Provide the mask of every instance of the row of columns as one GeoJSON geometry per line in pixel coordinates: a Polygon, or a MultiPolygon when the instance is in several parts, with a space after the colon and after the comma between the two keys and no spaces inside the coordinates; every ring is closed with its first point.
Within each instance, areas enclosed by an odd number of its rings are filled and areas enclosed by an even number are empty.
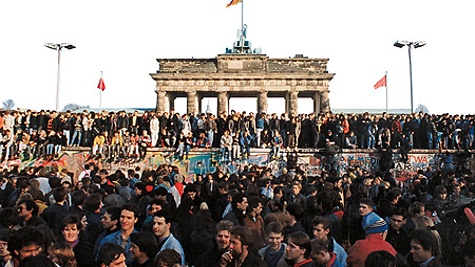
{"type": "MultiPolygon", "coordinates": [[[[157,90],[157,111],[162,112],[167,112],[174,107],[174,101],[176,97],[172,95],[173,94],[162,90],[157,90]]],[[[328,95],[327,90],[322,92],[314,92],[312,98],[314,101],[314,112],[317,113],[322,111],[325,112],[330,110],[328,95]]],[[[299,92],[295,90],[292,90],[286,93],[286,112],[291,115],[298,115],[298,98],[299,92]]],[[[202,99],[197,91],[187,91],[187,113],[191,113],[195,110],[199,111],[200,103],[202,99]]],[[[265,112],[267,113],[268,105],[268,91],[262,91],[257,93],[257,109],[258,113],[265,112]]],[[[218,92],[217,99],[218,114],[224,111],[228,113],[229,100],[229,96],[228,92],[218,92]]]]}

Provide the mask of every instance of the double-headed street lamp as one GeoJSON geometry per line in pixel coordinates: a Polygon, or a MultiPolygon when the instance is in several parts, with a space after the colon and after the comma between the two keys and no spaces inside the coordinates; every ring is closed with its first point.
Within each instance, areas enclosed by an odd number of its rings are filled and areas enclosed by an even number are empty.
{"type": "Polygon", "coordinates": [[[405,46],[409,47],[408,48],[409,62],[410,82],[410,88],[411,108],[411,113],[415,112],[414,111],[413,100],[413,88],[412,69],[412,59],[411,50],[414,48],[418,48],[423,46],[426,45],[426,42],[420,41],[403,41],[399,40],[394,43],[394,47],[402,48],[405,46]]]}
{"type": "Polygon", "coordinates": [[[51,43],[45,43],[44,46],[51,49],[59,51],[58,52],[58,61],[57,78],[57,82],[56,101],[56,111],[59,111],[59,100],[60,82],[60,65],[61,51],[64,47],[65,48],[69,50],[76,48],[77,47],[70,43],[57,43],[59,44],[51,43]]]}

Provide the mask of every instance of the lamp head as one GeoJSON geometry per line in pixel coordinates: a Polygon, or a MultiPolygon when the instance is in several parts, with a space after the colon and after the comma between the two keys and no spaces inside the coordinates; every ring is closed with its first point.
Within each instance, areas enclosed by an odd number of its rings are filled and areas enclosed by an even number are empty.
{"type": "Polygon", "coordinates": [[[405,46],[410,45],[410,42],[409,41],[399,40],[395,42],[394,45],[396,47],[401,48],[405,46]]]}

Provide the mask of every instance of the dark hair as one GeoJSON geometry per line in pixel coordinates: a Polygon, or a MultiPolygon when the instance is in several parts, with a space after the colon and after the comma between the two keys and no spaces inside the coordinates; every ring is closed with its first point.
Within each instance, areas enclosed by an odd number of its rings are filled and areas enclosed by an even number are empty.
{"type": "Polygon", "coordinates": [[[284,233],[284,229],[283,225],[279,222],[271,222],[266,226],[265,230],[268,235],[272,232],[274,233],[278,233],[282,234],[284,233]]]}
{"type": "Polygon", "coordinates": [[[182,261],[181,256],[176,250],[168,248],[166,248],[158,253],[155,258],[154,261],[154,266],[162,266],[162,263],[165,263],[167,267],[168,266],[174,266],[177,264],[181,264],[182,261]]]}
{"type": "Polygon", "coordinates": [[[396,208],[392,214],[393,215],[401,216],[405,219],[407,218],[407,214],[406,209],[402,207],[398,207],[397,210],[396,208]]]}
{"type": "Polygon", "coordinates": [[[44,237],[42,233],[36,227],[30,226],[26,226],[21,228],[14,232],[8,243],[8,249],[11,255],[18,255],[14,252],[20,250],[24,247],[34,244],[44,247],[44,237]]]}
{"type": "MultiPolygon", "coordinates": [[[[465,244],[464,248],[463,249],[463,254],[471,258],[473,258],[475,255],[475,239],[469,239],[465,244]]],[[[0,240],[2,240],[1,237],[0,240]]]]}
{"type": "Polygon", "coordinates": [[[85,201],[84,206],[87,211],[93,212],[99,209],[102,200],[102,196],[98,193],[93,193],[88,196],[85,201]]]}
{"type": "Polygon", "coordinates": [[[30,256],[23,259],[18,266],[19,267],[56,267],[56,266],[52,261],[52,260],[47,257],[47,256],[43,254],[39,254],[35,256],[30,256]]]}
{"type": "Polygon", "coordinates": [[[287,240],[287,244],[288,242],[289,244],[291,239],[293,243],[298,246],[302,249],[305,249],[304,257],[308,260],[311,250],[311,241],[309,237],[305,232],[301,231],[295,231],[297,232],[292,232],[289,236],[287,240]]]}
{"type": "Polygon", "coordinates": [[[364,263],[364,267],[377,267],[381,266],[394,267],[396,266],[396,257],[389,253],[388,251],[381,250],[379,251],[374,251],[369,254],[368,255],[364,263]]]}
{"type": "Polygon", "coordinates": [[[119,221],[120,217],[121,210],[120,207],[114,207],[110,206],[112,207],[107,207],[105,211],[106,213],[110,214],[111,220],[111,221],[115,220],[119,221]]]}
{"type": "Polygon", "coordinates": [[[114,260],[116,260],[122,255],[126,255],[125,249],[120,246],[120,245],[113,243],[108,242],[103,245],[99,250],[96,261],[98,267],[99,267],[103,264],[107,266],[111,264],[114,260]]]}
{"type": "Polygon", "coordinates": [[[84,191],[82,190],[77,190],[73,192],[71,196],[72,205],[76,206],[84,204],[86,197],[86,195],[84,191]]]}
{"type": "Polygon", "coordinates": [[[370,198],[362,198],[359,202],[360,204],[364,204],[370,207],[371,208],[373,208],[375,204],[373,200],[370,198]]]}
{"type": "Polygon", "coordinates": [[[242,245],[246,245],[250,249],[254,243],[253,242],[252,234],[250,230],[247,228],[243,226],[238,226],[234,228],[233,228],[231,232],[231,235],[238,237],[242,245]]]}
{"type": "Polygon", "coordinates": [[[65,198],[68,193],[66,189],[64,187],[60,186],[61,187],[56,187],[53,191],[53,197],[55,201],[56,202],[60,202],[65,200],[65,198]]]}
{"type": "Polygon", "coordinates": [[[140,213],[139,207],[136,204],[132,203],[128,202],[130,203],[125,203],[125,204],[121,206],[120,211],[121,214],[123,210],[125,210],[130,211],[134,213],[134,217],[137,218],[139,217],[140,213]]]}
{"type": "Polygon", "coordinates": [[[331,221],[327,217],[319,216],[315,216],[312,220],[312,226],[314,226],[314,227],[320,224],[322,224],[322,225],[325,230],[327,229],[331,229],[331,221]]]}
{"type": "Polygon", "coordinates": [[[80,230],[82,227],[81,218],[77,216],[72,214],[67,214],[63,219],[61,223],[61,230],[63,230],[66,226],[70,224],[74,224],[76,225],[78,230],[80,230]]]}
{"type": "Polygon", "coordinates": [[[289,214],[295,217],[296,221],[300,221],[302,218],[304,214],[304,211],[302,206],[296,203],[291,203],[287,205],[286,209],[289,214]]]}
{"type": "Polygon", "coordinates": [[[423,249],[427,251],[431,251],[433,256],[438,256],[438,243],[437,239],[434,234],[430,230],[424,229],[417,229],[412,232],[412,233],[410,237],[410,240],[420,245],[423,249]]]}
{"type": "Polygon", "coordinates": [[[163,187],[159,187],[155,189],[154,194],[156,196],[166,196],[168,192],[166,188],[163,187]]]}
{"type": "Polygon", "coordinates": [[[136,182],[134,185],[134,189],[136,188],[142,191],[142,194],[146,194],[146,184],[144,182],[140,181],[136,182]]]}
{"type": "Polygon", "coordinates": [[[326,246],[324,241],[320,239],[312,239],[311,242],[311,252],[315,254],[317,254],[323,251],[328,252],[328,248],[326,246]]]}
{"type": "Polygon", "coordinates": [[[162,209],[162,210],[157,211],[153,216],[154,217],[160,217],[158,218],[163,217],[165,219],[165,223],[171,223],[172,219],[172,216],[170,211],[162,209]]]}
{"type": "Polygon", "coordinates": [[[28,199],[23,199],[19,201],[17,205],[19,206],[24,203],[27,210],[32,212],[33,217],[37,217],[39,211],[39,207],[34,200],[28,199]]]}
{"type": "Polygon", "coordinates": [[[7,229],[0,229],[0,240],[8,242],[9,239],[13,232],[11,231],[13,230],[7,229]]]}
{"type": "Polygon", "coordinates": [[[150,258],[154,257],[157,252],[158,248],[158,244],[156,239],[153,234],[152,236],[147,232],[139,232],[135,233],[132,233],[130,237],[130,241],[138,247],[139,247],[140,251],[145,252],[146,256],[150,258]]]}

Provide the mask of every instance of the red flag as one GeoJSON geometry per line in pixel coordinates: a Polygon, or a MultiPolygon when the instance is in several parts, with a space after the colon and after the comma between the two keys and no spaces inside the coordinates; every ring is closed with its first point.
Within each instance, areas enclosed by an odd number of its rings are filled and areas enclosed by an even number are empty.
{"type": "Polygon", "coordinates": [[[386,86],[386,75],[384,75],[384,77],[379,80],[374,86],[375,89],[378,89],[380,87],[386,86]]]}
{"type": "Polygon", "coordinates": [[[106,88],[103,78],[101,77],[98,84],[97,88],[103,91],[106,89],[106,88]]]}
{"type": "Polygon", "coordinates": [[[230,0],[232,1],[225,6],[227,7],[238,4],[239,3],[243,1],[241,0],[230,0]]]}

